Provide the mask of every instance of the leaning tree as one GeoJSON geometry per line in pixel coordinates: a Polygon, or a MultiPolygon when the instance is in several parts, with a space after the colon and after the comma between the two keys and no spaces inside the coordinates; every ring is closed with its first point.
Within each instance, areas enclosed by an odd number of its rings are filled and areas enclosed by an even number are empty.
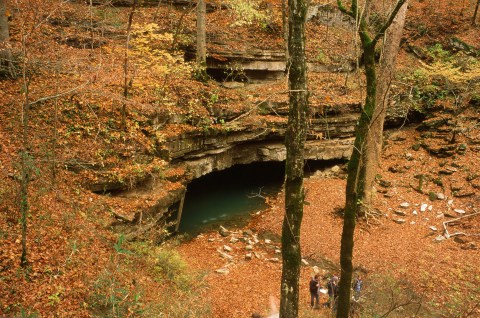
{"type": "MultiPolygon", "coordinates": [[[[339,292],[337,318],[347,318],[350,310],[350,297],[353,268],[352,262],[354,242],[353,238],[357,215],[364,213],[368,209],[371,196],[371,191],[381,149],[383,125],[385,114],[387,93],[395,57],[398,51],[402,31],[407,7],[407,0],[399,0],[382,26],[372,34],[369,27],[365,10],[359,9],[358,0],[352,0],[349,10],[344,6],[341,0],[337,0],[340,10],[344,13],[355,19],[362,49],[366,78],[366,97],[356,129],[356,136],[352,153],[348,166],[348,173],[346,191],[346,201],[340,253],[341,277],[339,285],[339,292]],[[381,64],[378,71],[375,59],[376,47],[382,39],[386,40],[381,64]],[[392,23],[394,24],[385,39],[386,32],[392,23]]],[[[371,0],[366,0],[364,8],[369,8],[371,0]]]]}

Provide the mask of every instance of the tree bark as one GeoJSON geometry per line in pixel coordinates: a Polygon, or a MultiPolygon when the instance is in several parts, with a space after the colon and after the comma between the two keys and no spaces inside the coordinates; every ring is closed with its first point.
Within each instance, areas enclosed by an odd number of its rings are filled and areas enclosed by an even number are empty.
{"type": "Polygon", "coordinates": [[[200,74],[199,75],[202,80],[206,78],[206,5],[205,0],[198,0],[197,7],[197,39],[196,56],[200,74]]]}
{"type": "Polygon", "coordinates": [[[29,89],[30,80],[27,74],[28,62],[27,37],[25,31],[22,27],[21,33],[23,62],[22,69],[22,87],[24,98],[22,102],[21,111],[22,143],[22,147],[20,155],[21,160],[20,196],[20,209],[21,215],[20,220],[22,237],[21,238],[22,251],[21,255],[20,264],[22,268],[26,268],[28,264],[27,237],[29,206],[29,194],[28,190],[30,178],[31,164],[31,160],[29,152],[29,132],[28,128],[29,122],[29,112],[30,108],[29,89]]]}
{"type": "MultiPolygon", "coordinates": [[[[376,119],[376,115],[385,110],[377,110],[377,93],[385,95],[388,84],[384,87],[378,85],[375,61],[375,47],[395,18],[402,6],[406,9],[405,0],[399,0],[386,22],[373,37],[369,35],[365,16],[358,13],[357,0],[352,1],[350,11],[344,7],[341,0],[337,0],[338,4],[341,11],[357,19],[358,31],[363,52],[366,78],[366,99],[357,127],[353,151],[348,166],[348,173],[346,191],[346,201],[340,253],[341,276],[339,287],[337,318],[348,318],[350,310],[351,290],[351,285],[353,270],[353,263],[354,233],[357,216],[366,205],[363,201],[367,198],[366,194],[372,192],[367,180],[367,166],[377,164],[371,160],[378,159],[377,155],[368,154],[374,152],[374,147],[368,143],[377,140],[373,137],[382,135],[383,121],[374,125],[380,131],[372,133],[372,124],[376,119]]],[[[390,56],[393,62],[394,56],[390,56]]]]}
{"type": "Polygon", "coordinates": [[[281,284],[280,318],[298,318],[299,280],[301,259],[300,238],[300,230],[303,214],[304,192],[303,182],[304,170],[304,147],[306,136],[308,99],[305,48],[305,19],[307,8],[307,0],[289,0],[288,4],[289,20],[289,34],[288,49],[290,56],[288,64],[289,94],[289,116],[285,142],[287,151],[286,166],[285,197],[285,212],[282,229],[282,254],[283,260],[281,284]]]}
{"type": "MultiPolygon", "coordinates": [[[[121,119],[121,123],[122,129],[126,130],[126,115],[127,111],[126,106],[129,93],[129,78],[128,74],[129,60],[129,48],[131,29],[133,21],[133,17],[136,9],[137,4],[137,0],[134,0],[133,3],[132,8],[129,14],[127,28],[127,33],[126,46],[124,58],[124,73],[123,94],[123,98],[124,96],[122,107],[121,119]]],[[[131,78],[130,81],[131,83],[131,78]]]]}
{"type": "MultiPolygon", "coordinates": [[[[395,60],[399,50],[408,5],[408,1],[401,7],[391,25],[388,29],[385,36],[382,54],[379,67],[377,67],[377,72],[375,105],[373,114],[365,143],[365,185],[363,193],[360,193],[360,200],[362,203],[360,215],[364,214],[371,207],[372,197],[372,191],[378,167],[380,165],[383,140],[383,129],[388,101],[390,85],[394,74],[395,60]]],[[[375,67],[374,65],[369,67],[375,67]]]]}
{"type": "Polygon", "coordinates": [[[472,19],[472,26],[475,26],[476,24],[476,22],[478,11],[480,4],[480,0],[477,0],[476,7],[475,5],[475,9],[472,19]]]}
{"type": "Polygon", "coordinates": [[[15,77],[15,71],[13,65],[12,58],[12,54],[11,50],[9,46],[9,32],[8,17],[8,13],[5,0],[0,0],[0,73],[4,72],[11,76],[11,77],[15,77]]]}

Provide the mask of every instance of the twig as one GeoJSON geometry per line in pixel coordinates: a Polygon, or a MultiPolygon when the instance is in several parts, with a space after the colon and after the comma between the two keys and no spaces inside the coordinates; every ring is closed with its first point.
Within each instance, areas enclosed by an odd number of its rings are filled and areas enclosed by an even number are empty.
{"type": "Polygon", "coordinates": [[[67,95],[80,89],[92,82],[89,80],[81,85],[69,90],[55,95],[43,97],[34,101],[29,103],[29,106],[31,106],[37,103],[40,103],[48,100],[58,98],[67,95]]]}
{"type": "Polygon", "coordinates": [[[476,213],[471,214],[460,217],[447,221],[443,222],[444,231],[444,235],[442,235],[446,238],[449,238],[453,236],[462,235],[466,235],[466,234],[462,232],[458,232],[451,234],[448,231],[447,226],[448,224],[456,221],[474,216],[480,214],[480,212],[476,212],[476,213]]]}

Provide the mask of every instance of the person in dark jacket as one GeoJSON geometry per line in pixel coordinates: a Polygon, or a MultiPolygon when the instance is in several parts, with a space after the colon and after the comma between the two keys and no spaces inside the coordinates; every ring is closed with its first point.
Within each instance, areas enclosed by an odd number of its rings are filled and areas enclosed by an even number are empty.
{"type": "Polygon", "coordinates": [[[319,308],[319,276],[317,273],[311,280],[309,286],[310,293],[311,297],[311,307],[314,308],[319,308]]]}
{"type": "Polygon", "coordinates": [[[328,281],[327,286],[329,298],[327,305],[329,308],[335,307],[333,305],[335,304],[336,298],[338,295],[338,280],[339,280],[338,276],[335,275],[328,281]]]}

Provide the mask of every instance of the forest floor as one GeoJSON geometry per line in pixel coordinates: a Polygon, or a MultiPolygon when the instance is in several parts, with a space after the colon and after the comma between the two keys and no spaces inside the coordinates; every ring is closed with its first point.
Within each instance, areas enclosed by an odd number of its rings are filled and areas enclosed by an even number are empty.
{"type": "MultiPolygon", "coordinates": [[[[193,64],[183,62],[182,46],[194,43],[195,13],[191,7],[164,5],[139,9],[135,15],[129,72],[131,96],[123,98],[126,26],[131,9],[127,7],[89,6],[83,1],[6,1],[15,9],[10,11],[10,40],[14,54],[19,57],[18,75],[24,72],[26,77],[0,79],[0,317],[38,313],[42,317],[158,317],[159,313],[177,317],[249,317],[253,312],[268,313],[270,295],[278,301],[281,263],[278,252],[283,214],[283,193],[269,200],[271,208],[253,217],[249,225],[226,237],[212,231],[179,244],[158,245],[158,239],[129,242],[115,228],[119,215],[129,217],[151,208],[164,192],[182,187],[180,168],[173,167],[159,154],[166,139],[191,131],[229,128],[211,111],[212,105],[234,117],[254,109],[262,99],[280,103],[287,100],[286,80],[231,90],[214,81],[203,83],[195,79],[193,64]],[[133,199],[93,190],[94,185],[109,182],[131,189],[153,174],[163,180],[163,193],[133,199]],[[22,237],[20,202],[21,157],[28,152],[26,166],[29,176],[26,242],[28,266],[21,267],[22,237]],[[232,248],[233,262],[218,256],[224,244],[232,248]],[[28,130],[22,130],[22,121],[29,102],[28,130]],[[121,122],[121,109],[127,104],[126,128],[121,122]],[[186,259],[187,265],[166,247],[170,245],[186,259]],[[205,280],[196,276],[194,269],[206,273],[205,280]],[[193,276],[199,286],[185,286],[193,276]],[[253,248],[247,251],[243,231],[253,248]],[[228,269],[228,275],[214,273],[219,269],[228,269]],[[172,39],[175,32],[181,34],[176,44],[172,39]],[[25,133],[28,145],[21,144],[25,133]],[[253,259],[244,260],[250,251],[253,259]]],[[[474,306],[479,304],[479,218],[474,216],[449,225],[450,232],[462,231],[469,235],[436,241],[443,228],[442,221],[477,213],[479,206],[479,59],[480,30],[470,25],[474,1],[420,0],[412,1],[392,96],[423,112],[433,126],[437,119],[441,129],[430,136],[409,126],[389,134],[373,210],[380,212],[357,225],[354,263],[365,278],[365,296],[378,290],[379,280],[390,280],[390,291],[414,291],[409,302],[421,301],[435,316],[461,317],[462,313],[480,316],[474,306]],[[454,145],[448,157],[440,158],[428,154],[454,145]],[[442,193],[445,199],[429,201],[429,192],[442,193]],[[455,37],[468,44],[466,48],[451,44],[455,37]],[[422,179],[422,193],[416,190],[422,179]],[[426,211],[420,212],[422,204],[427,204],[426,211]],[[408,201],[408,209],[398,206],[408,201]],[[464,143],[464,150],[454,148],[464,143]]],[[[306,179],[307,198],[302,229],[302,253],[309,265],[303,266],[300,280],[302,317],[329,315],[327,310],[310,311],[307,286],[315,264],[325,276],[337,273],[345,182],[341,173],[326,177],[319,175],[306,179]]],[[[231,25],[237,15],[221,9],[210,13],[207,27],[213,35],[221,35],[226,47],[282,50],[281,1],[266,1],[264,12],[273,7],[272,30],[257,23],[239,26],[231,25]]],[[[361,73],[313,73],[310,77],[312,107],[361,102],[363,83],[361,73]]],[[[350,32],[312,22],[308,26],[307,54],[311,62],[322,64],[350,63],[354,57],[350,32]]],[[[245,124],[261,124],[269,120],[285,120],[276,116],[246,116],[245,124]]],[[[311,3],[324,4],[332,1],[320,0],[311,3]]],[[[393,304],[387,297],[383,305],[393,304]]],[[[394,299],[403,301],[403,293],[394,299]]]]}
{"type": "MultiPolygon", "coordinates": [[[[461,313],[472,312],[473,316],[480,315],[478,307],[480,279],[478,268],[480,259],[479,238],[480,215],[472,216],[468,222],[458,222],[456,227],[449,227],[449,233],[460,231],[469,235],[440,241],[436,238],[443,233],[443,222],[462,216],[479,212],[478,196],[455,198],[450,191],[444,192],[446,199],[433,201],[413,188],[416,175],[429,172],[436,174],[445,167],[459,166],[453,174],[444,179],[445,185],[465,178],[469,171],[479,171],[479,152],[471,151],[454,159],[447,160],[434,158],[422,149],[416,151],[411,149],[420,133],[411,128],[404,128],[391,135],[379,173],[383,179],[392,183],[389,188],[378,187],[383,193],[377,192],[374,208],[380,214],[358,223],[355,234],[354,266],[364,279],[365,287],[363,291],[368,298],[384,303],[377,313],[386,313],[388,306],[400,303],[406,299],[401,293],[394,295],[395,285],[401,282],[403,290],[411,289],[419,298],[410,298],[410,302],[419,301],[426,310],[422,317],[461,317],[461,313]],[[391,293],[392,298],[383,299],[384,295],[374,293],[391,293]],[[374,286],[382,275],[385,279],[379,281],[385,286],[374,286]],[[397,170],[391,167],[403,167],[403,172],[392,172],[397,170]],[[399,207],[404,202],[410,203],[408,208],[399,207]],[[394,221],[404,219],[405,223],[399,224],[394,221]],[[426,210],[422,212],[422,204],[427,204],[426,210]]],[[[205,296],[212,304],[213,317],[247,317],[255,312],[265,314],[270,311],[270,295],[278,302],[280,289],[281,265],[275,250],[280,248],[280,238],[284,209],[284,192],[272,201],[272,207],[253,217],[247,228],[237,229],[227,238],[216,232],[205,233],[179,246],[181,253],[192,267],[208,271],[208,286],[205,296]],[[245,260],[247,242],[232,240],[232,237],[243,237],[251,229],[260,242],[253,247],[253,259],[245,260]],[[223,250],[224,244],[232,248],[233,262],[220,257],[218,250],[223,250]],[[228,274],[220,274],[213,271],[221,268],[228,268],[228,274]]],[[[345,179],[316,175],[305,180],[306,202],[301,233],[302,256],[310,264],[302,267],[300,281],[300,306],[303,317],[328,317],[331,312],[327,309],[315,310],[309,309],[310,298],[308,288],[309,280],[314,273],[313,266],[317,265],[324,277],[321,285],[326,286],[325,278],[338,272],[342,219],[339,213],[345,202],[345,179]]],[[[442,192],[441,188],[430,183],[431,191],[442,192]]]]}

